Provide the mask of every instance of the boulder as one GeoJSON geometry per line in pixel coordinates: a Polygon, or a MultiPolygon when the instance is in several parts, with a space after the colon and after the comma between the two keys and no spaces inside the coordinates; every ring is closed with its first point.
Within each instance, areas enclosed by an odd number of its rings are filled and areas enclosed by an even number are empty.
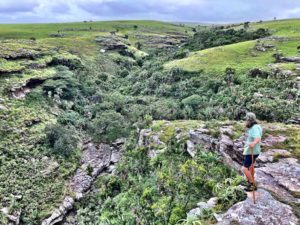
{"type": "Polygon", "coordinates": [[[257,157],[257,162],[265,163],[269,162],[273,162],[275,159],[279,157],[282,158],[290,157],[292,155],[289,151],[282,149],[271,149],[265,152],[262,152],[258,158],[257,157]]]}
{"type": "Polygon", "coordinates": [[[64,219],[64,217],[67,213],[67,212],[73,208],[74,204],[74,200],[72,197],[66,196],[62,204],[60,205],[58,209],[54,210],[51,216],[45,220],[43,221],[41,225],[52,225],[56,224],[60,222],[64,219]]]}
{"type": "Polygon", "coordinates": [[[186,145],[187,143],[187,151],[193,158],[195,156],[196,152],[196,151],[194,143],[189,140],[188,139],[186,145]]]}
{"type": "Polygon", "coordinates": [[[262,167],[256,169],[256,179],[259,185],[259,186],[271,191],[276,194],[279,198],[283,198],[285,202],[293,202],[300,203],[300,200],[292,196],[300,196],[300,165],[297,161],[297,159],[291,158],[284,158],[275,163],[267,163],[262,167]]]}
{"type": "Polygon", "coordinates": [[[293,212],[291,207],[278,201],[274,199],[270,193],[264,190],[260,189],[256,193],[256,204],[254,204],[250,193],[249,197],[244,201],[238,203],[233,206],[222,216],[217,219],[220,220],[216,225],[230,225],[234,224],[247,225],[272,225],[270,224],[279,225],[296,225],[300,222],[293,212]]]}
{"type": "Polygon", "coordinates": [[[197,203],[197,207],[191,210],[187,213],[187,217],[190,218],[196,218],[202,215],[202,214],[204,210],[208,210],[214,208],[216,206],[218,198],[214,197],[210,199],[206,202],[201,202],[197,203]]]}
{"type": "Polygon", "coordinates": [[[0,104],[0,111],[3,111],[8,110],[5,106],[0,104]]]}
{"type": "Polygon", "coordinates": [[[289,62],[300,63],[300,57],[299,56],[295,57],[280,57],[282,56],[278,57],[278,61],[281,62],[289,62]]]}
{"type": "Polygon", "coordinates": [[[266,136],[262,141],[262,146],[269,147],[271,147],[275,145],[276,144],[285,142],[288,139],[284,136],[280,135],[276,136],[270,134],[266,136]]]}

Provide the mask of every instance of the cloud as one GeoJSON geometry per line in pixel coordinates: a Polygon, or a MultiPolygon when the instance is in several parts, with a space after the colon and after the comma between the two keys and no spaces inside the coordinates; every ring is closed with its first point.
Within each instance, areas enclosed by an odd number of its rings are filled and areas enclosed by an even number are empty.
{"type": "Polygon", "coordinates": [[[32,11],[35,7],[39,5],[38,1],[36,0],[23,0],[21,4],[20,3],[19,1],[6,1],[0,0],[0,13],[7,14],[24,12],[28,12],[32,11]]]}
{"type": "Polygon", "coordinates": [[[146,19],[157,20],[207,22],[234,22],[272,19],[273,17],[282,18],[288,18],[300,16],[300,0],[232,0],[183,0],[179,1],[169,0],[49,0],[12,0],[8,3],[7,0],[0,0],[0,22],[4,23],[15,22],[55,22],[59,21],[64,22],[68,21],[97,20],[136,19],[146,19]]]}

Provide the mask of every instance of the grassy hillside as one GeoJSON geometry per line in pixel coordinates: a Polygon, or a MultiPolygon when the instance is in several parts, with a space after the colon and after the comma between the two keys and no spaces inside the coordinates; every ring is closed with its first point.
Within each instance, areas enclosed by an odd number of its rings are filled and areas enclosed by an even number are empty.
{"type": "Polygon", "coordinates": [[[168,33],[181,33],[183,34],[191,32],[191,28],[173,24],[156,21],[144,21],[138,20],[136,21],[112,21],[98,22],[88,21],[72,23],[29,24],[0,24],[0,39],[37,39],[39,43],[53,45],[51,46],[61,47],[67,50],[70,50],[76,53],[92,56],[96,54],[97,46],[94,40],[97,36],[106,36],[110,35],[110,32],[115,32],[119,35],[123,35],[127,34],[133,45],[138,40],[133,36],[138,33],[143,34],[153,34],[160,35],[168,33]],[[58,38],[53,37],[57,34],[58,38]]]}
{"type": "MultiPolygon", "coordinates": [[[[293,20],[285,20],[256,23],[250,23],[249,31],[261,28],[269,29],[273,36],[281,36],[278,40],[270,38],[266,38],[263,42],[266,44],[273,44],[275,47],[265,52],[258,51],[255,49],[256,41],[250,41],[223,46],[190,53],[190,55],[186,58],[169,62],[165,64],[165,68],[169,69],[174,67],[178,67],[188,71],[198,71],[203,70],[206,72],[213,72],[220,73],[224,72],[226,67],[231,67],[236,68],[238,72],[243,73],[247,72],[249,69],[258,68],[268,69],[268,64],[274,63],[273,53],[279,52],[286,56],[294,56],[298,54],[297,48],[300,42],[300,32],[299,28],[300,24],[300,19],[293,20]]],[[[295,68],[293,65],[287,65],[288,67],[295,68]]],[[[235,27],[235,29],[243,28],[241,27],[235,27]]]]}

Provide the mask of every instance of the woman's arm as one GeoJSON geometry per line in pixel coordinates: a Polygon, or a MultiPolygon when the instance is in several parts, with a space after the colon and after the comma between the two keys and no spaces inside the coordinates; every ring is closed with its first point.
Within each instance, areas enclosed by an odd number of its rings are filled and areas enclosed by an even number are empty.
{"type": "Polygon", "coordinates": [[[251,148],[254,148],[256,144],[258,144],[260,142],[260,138],[255,138],[254,141],[249,144],[250,149],[251,148]]]}

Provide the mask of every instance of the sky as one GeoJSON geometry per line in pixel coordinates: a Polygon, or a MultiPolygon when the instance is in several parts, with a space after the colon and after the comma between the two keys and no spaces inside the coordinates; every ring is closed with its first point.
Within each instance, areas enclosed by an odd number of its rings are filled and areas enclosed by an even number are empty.
{"type": "Polygon", "coordinates": [[[300,18],[300,0],[0,0],[0,23],[33,23],[56,22],[68,22],[88,20],[98,21],[103,20],[119,20],[136,19],[157,20],[179,22],[222,23],[266,20],[272,20],[275,16],[277,19],[294,18],[300,18]]]}

